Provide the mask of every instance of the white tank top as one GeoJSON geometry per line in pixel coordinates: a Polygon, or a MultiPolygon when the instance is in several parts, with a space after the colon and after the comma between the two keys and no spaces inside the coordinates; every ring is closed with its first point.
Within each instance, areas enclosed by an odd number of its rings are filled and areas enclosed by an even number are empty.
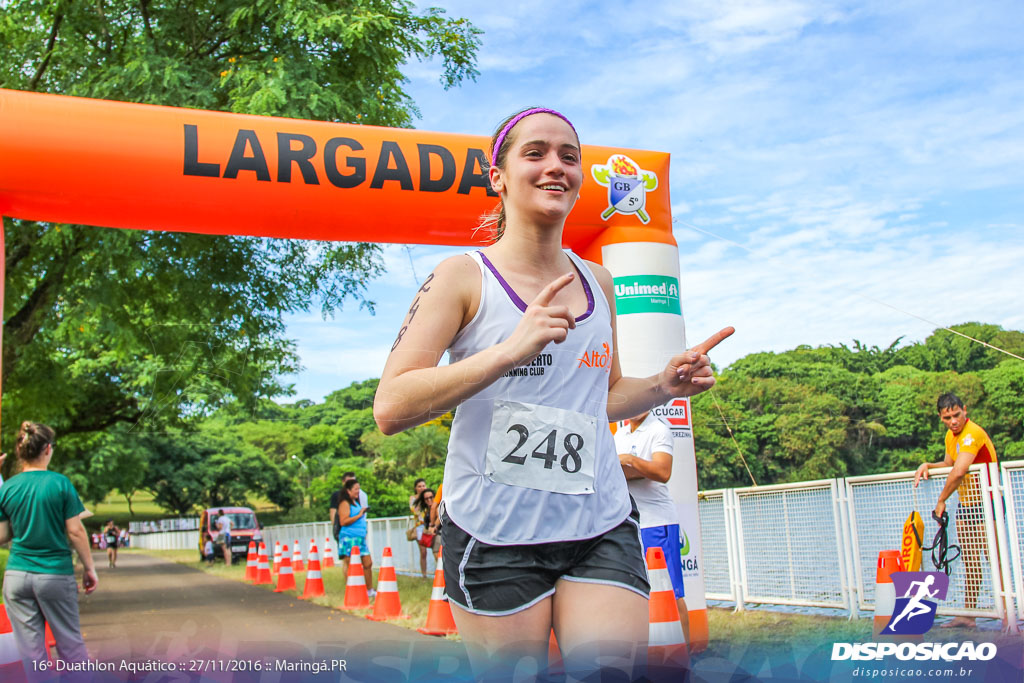
{"type": "MultiPolygon", "coordinates": [[[[612,349],[610,310],[601,287],[584,261],[569,251],[587,294],[588,307],[562,344],[550,343],[532,363],[512,370],[458,406],[451,431],[443,485],[443,507],[453,522],[482,542],[499,545],[529,544],[587,539],[605,533],[625,520],[631,510],[625,479],[617,457],[607,415],[608,382],[612,349]]],[[[508,339],[527,307],[481,252],[470,253],[482,271],[481,298],[476,316],[457,334],[449,350],[451,364],[508,339]]]]}

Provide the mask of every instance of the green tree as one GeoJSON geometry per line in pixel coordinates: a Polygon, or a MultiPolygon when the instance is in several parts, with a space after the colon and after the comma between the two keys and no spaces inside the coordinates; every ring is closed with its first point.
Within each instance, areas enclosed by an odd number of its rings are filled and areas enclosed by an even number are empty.
{"type": "MultiPolygon", "coordinates": [[[[89,228],[5,219],[7,285],[4,315],[3,379],[6,440],[23,417],[49,422],[63,435],[100,431],[119,423],[159,430],[235,400],[251,411],[259,400],[286,393],[276,378],[297,369],[293,344],[284,337],[283,313],[308,309],[315,299],[328,316],[350,299],[369,307],[364,284],[383,269],[378,247],[364,244],[334,244],[89,228]]],[[[479,31],[463,19],[449,18],[440,9],[417,10],[406,0],[354,0],[342,3],[319,0],[199,0],[187,3],[117,0],[96,3],[8,1],[0,15],[0,87],[137,102],[332,121],[408,127],[417,112],[404,87],[403,65],[410,59],[440,58],[444,88],[473,77],[479,31]]]]}
{"type": "Polygon", "coordinates": [[[1018,355],[1024,355],[1024,334],[1018,331],[1004,330],[998,325],[969,322],[951,326],[950,330],[961,333],[957,334],[945,329],[936,330],[921,344],[916,344],[900,350],[898,354],[901,361],[923,370],[934,371],[974,372],[989,369],[1007,360],[1014,361],[1010,356],[978,343],[973,338],[1018,355]]]}
{"type": "Polygon", "coordinates": [[[264,497],[285,510],[301,502],[301,493],[296,487],[292,473],[268,458],[257,449],[222,432],[205,430],[189,433],[172,430],[165,434],[143,438],[151,454],[146,471],[143,486],[154,494],[154,501],[164,508],[186,516],[199,507],[213,507],[227,505],[246,505],[254,496],[264,497]]]}

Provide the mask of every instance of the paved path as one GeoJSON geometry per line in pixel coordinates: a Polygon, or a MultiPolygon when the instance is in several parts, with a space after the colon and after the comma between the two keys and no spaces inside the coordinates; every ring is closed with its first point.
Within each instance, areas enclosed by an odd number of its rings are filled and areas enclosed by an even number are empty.
{"type": "MultiPolygon", "coordinates": [[[[419,677],[426,672],[457,675],[468,671],[463,644],[424,635],[410,629],[370,621],[355,615],[302,601],[291,595],[274,593],[264,588],[220,578],[192,568],[147,555],[132,552],[119,554],[117,569],[107,569],[105,555],[94,554],[100,582],[99,589],[89,596],[80,595],[81,626],[91,655],[99,660],[120,665],[121,660],[149,665],[173,662],[181,669],[205,669],[202,680],[305,680],[309,677],[265,676],[266,667],[287,672],[292,665],[346,660],[348,676],[335,674],[313,680],[407,680],[411,670],[419,677]],[[259,666],[265,674],[238,676],[222,669],[236,670],[259,666]]],[[[175,680],[164,675],[139,680],[175,680]]],[[[195,674],[176,680],[199,680],[195,674]]]]}

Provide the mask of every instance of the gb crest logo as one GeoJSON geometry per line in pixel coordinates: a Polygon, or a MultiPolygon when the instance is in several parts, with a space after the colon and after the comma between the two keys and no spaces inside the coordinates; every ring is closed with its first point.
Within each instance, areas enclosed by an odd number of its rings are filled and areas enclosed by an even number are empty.
{"type": "Polygon", "coordinates": [[[608,187],[609,193],[609,206],[601,214],[602,219],[607,220],[616,212],[624,214],[635,214],[645,225],[651,220],[645,209],[646,192],[655,190],[658,185],[658,177],[652,172],[640,169],[634,161],[624,154],[613,154],[604,165],[594,164],[591,169],[594,179],[601,185],[608,187]]]}

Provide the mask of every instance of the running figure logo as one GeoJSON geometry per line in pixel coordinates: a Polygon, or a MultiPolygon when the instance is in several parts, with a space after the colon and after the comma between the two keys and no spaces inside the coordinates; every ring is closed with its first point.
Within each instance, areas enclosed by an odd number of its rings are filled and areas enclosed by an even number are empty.
{"type": "Polygon", "coordinates": [[[933,625],[937,607],[937,601],[946,599],[950,578],[943,572],[892,572],[891,577],[897,597],[893,611],[893,616],[881,634],[921,635],[927,632],[933,625]]]}
{"type": "Polygon", "coordinates": [[[636,214],[642,223],[646,224],[651,220],[645,209],[646,193],[656,189],[658,185],[658,179],[655,173],[641,169],[632,159],[623,154],[612,154],[605,165],[594,164],[591,169],[594,179],[600,184],[609,188],[609,206],[601,214],[602,220],[607,220],[616,212],[624,214],[636,214]]]}

